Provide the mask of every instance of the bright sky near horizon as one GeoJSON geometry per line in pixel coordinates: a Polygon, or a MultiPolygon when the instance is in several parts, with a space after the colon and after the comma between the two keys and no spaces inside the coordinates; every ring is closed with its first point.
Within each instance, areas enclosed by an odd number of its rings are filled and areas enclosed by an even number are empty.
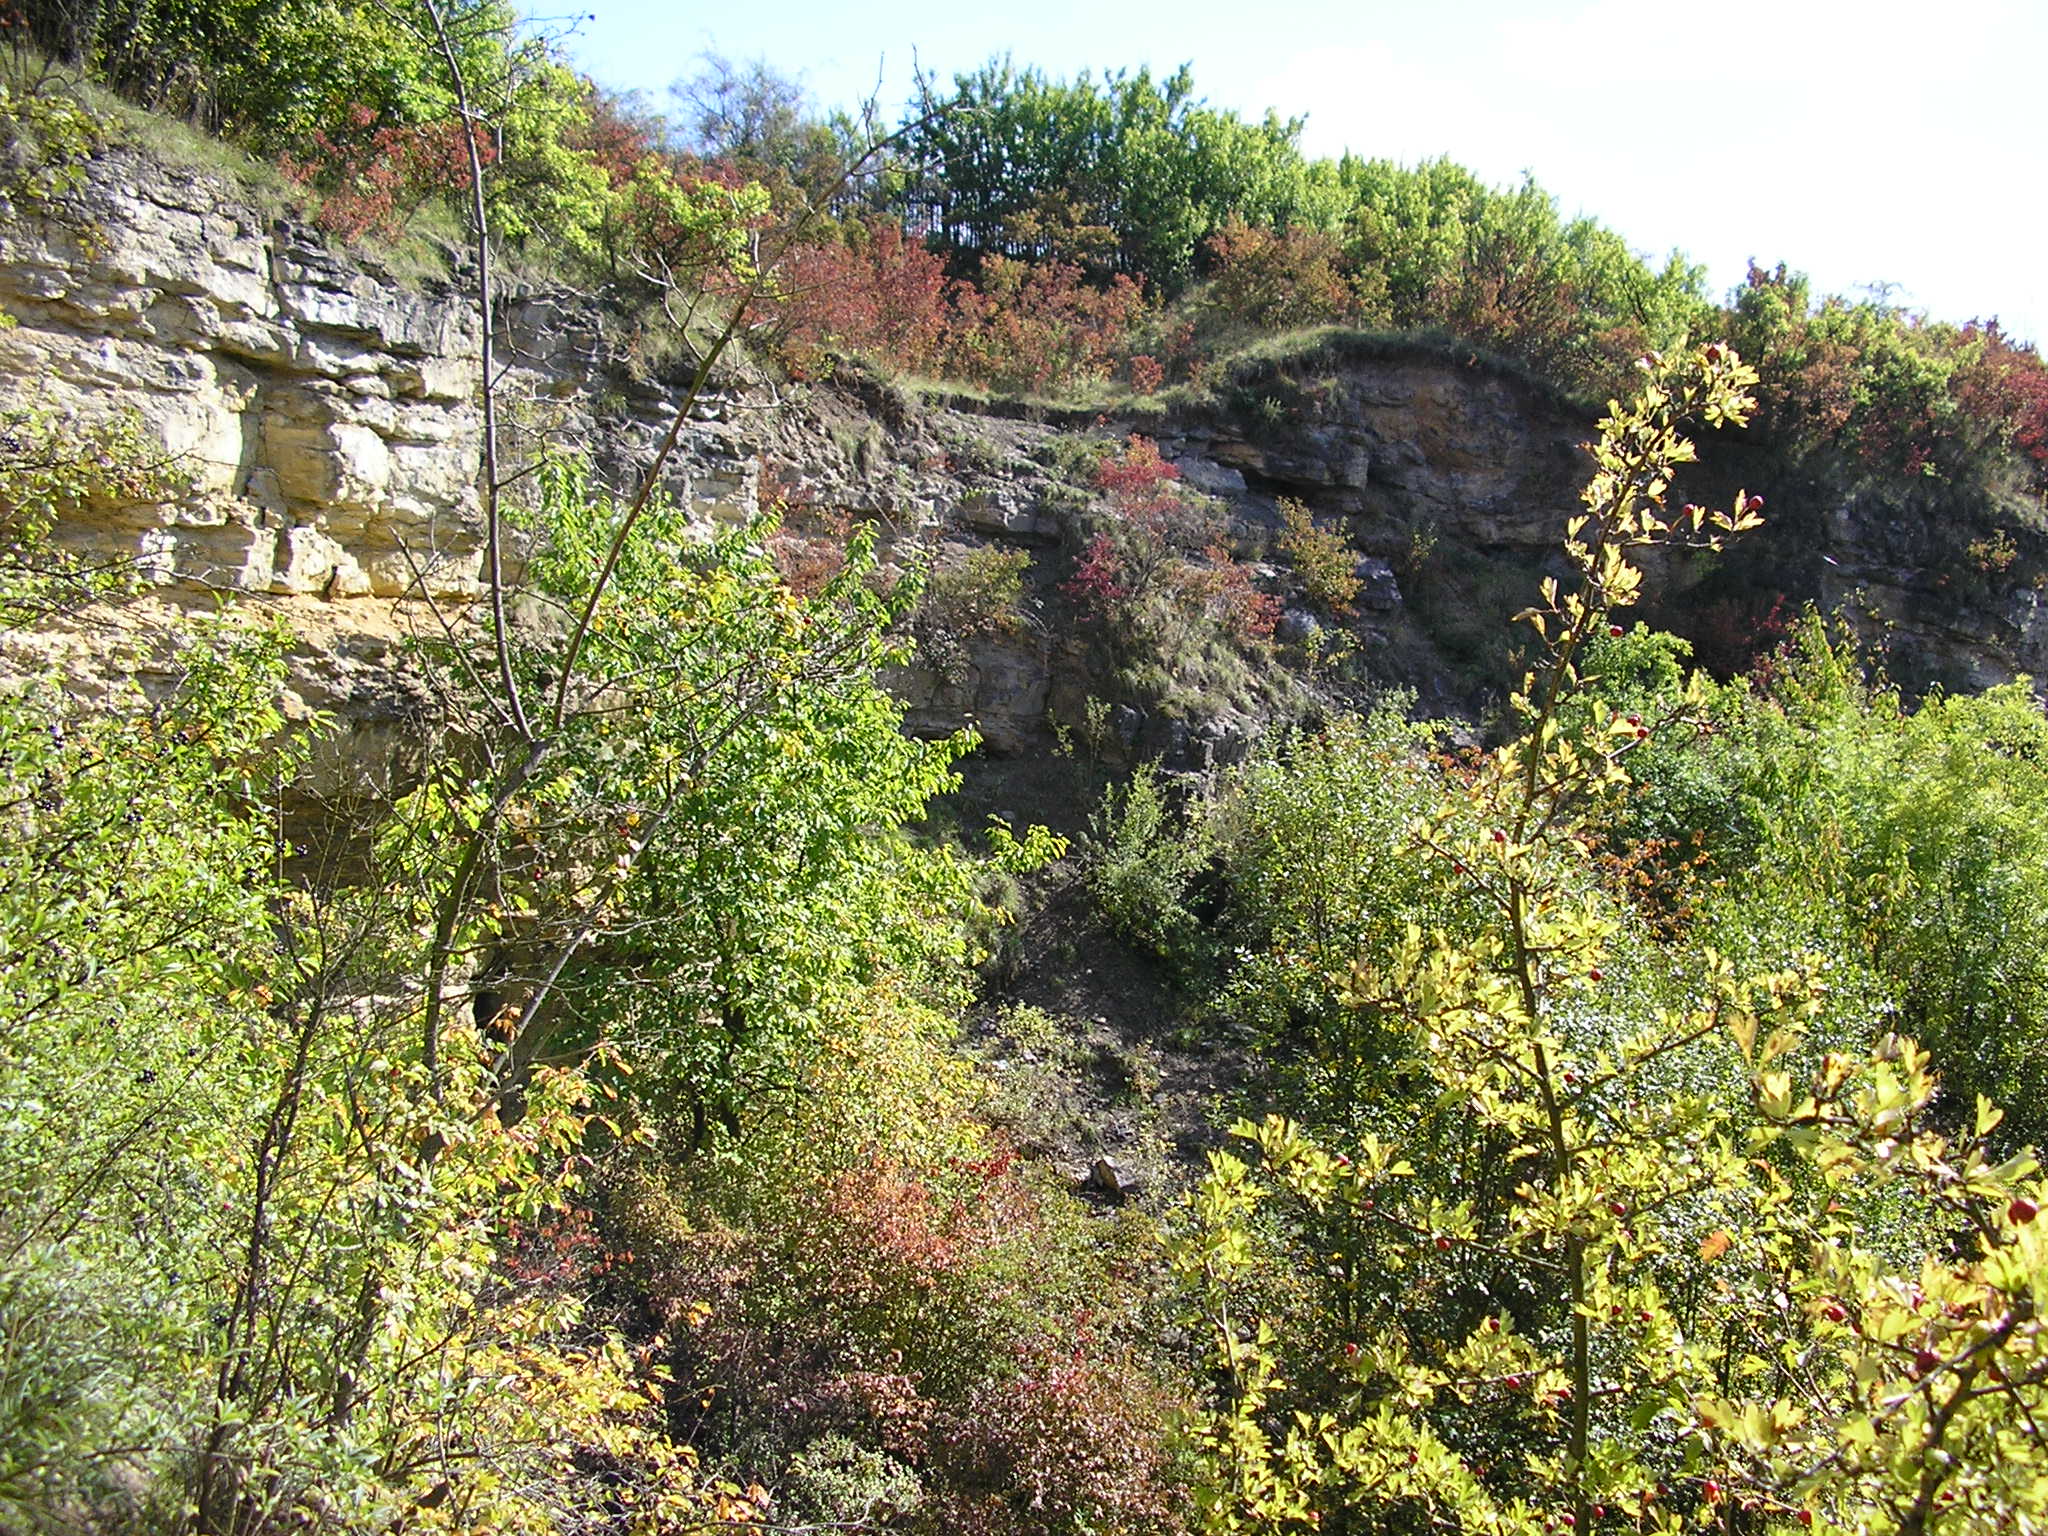
{"type": "Polygon", "coordinates": [[[1159,73],[1190,62],[1199,95],[1248,115],[1306,115],[1303,147],[1314,156],[1353,151],[1410,162],[1446,153],[1496,184],[1532,173],[1569,214],[1590,213],[1656,259],[1674,247],[1707,264],[1717,292],[1739,280],[1750,258],[1809,271],[1818,290],[1855,293],[1884,282],[1895,300],[1951,321],[1998,314],[2011,334],[2048,344],[2048,0],[1779,0],[1741,6],[1642,0],[1290,0],[1262,5],[1216,0],[1031,0],[1003,8],[945,0],[892,0],[870,8],[823,0],[696,8],[666,0],[582,0],[595,11],[568,44],[579,65],[610,87],[642,90],[656,107],[708,48],[736,59],[765,58],[829,108],[878,94],[891,115],[908,98],[913,60],[943,79],[1003,52],[1059,75],[1146,64],[1159,73]]]}

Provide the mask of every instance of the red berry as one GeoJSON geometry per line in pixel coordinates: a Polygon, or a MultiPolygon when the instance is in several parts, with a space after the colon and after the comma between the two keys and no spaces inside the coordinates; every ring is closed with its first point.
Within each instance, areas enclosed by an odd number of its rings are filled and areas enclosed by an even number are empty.
{"type": "Polygon", "coordinates": [[[1748,497],[1746,504],[1746,510],[1751,513],[1760,512],[1765,504],[1762,495],[1753,494],[1748,497]]]}
{"type": "Polygon", "coordinates": [[[1722,360],[1723,350],[1719,344],[1709,344],[1704,350],[1704,358],[1710,364],[1716,364],[1722,360]]]}
{"type": "Polygon", "coordinates": [[[1604,972],[1595,966],[1587,971],[1588,979],[1594,982],[1601,982],[1604,978],[1604,972]]]}
{"type": "Polygon", "coordinates": [[[1823,1314],[1830,1322],[1841,1323],[1845,1321],[1847,1315],[1845,1309],[1837,1303],[1831,1303],[1823,1309],[1823,1314]]]}
{"type": "Polygon", "coordinates": [[[1708,1502],[1718,1502],[1721,1495],[1721,1489],[1717,1482],[1708,1479],[1703,1485],[1703,1493],[1708,1502]]]}
{"type": "Polygon", "coordinates": [[[2023,1196],[2016,1196],[2008,1206],[2008,1218],[2016,1225],[2028,1224],[2037,1216],[2039,1208],[2036,1203],[2023,1196]]]}
{"type": "Polygon", "coordinates": [[[1435,1239],[1436,1247],[1441,1251],[1448,1251],[1452,1246],[1452,1240],[1446,1236],[1439,1236],[1435,1239]]]}
{"type": "Polygon", "coordinates": [[[1521,1385],[1521,1378],[1517,1375],[1510,1375],[1504,1379],[1504,1385],[1511,1390],[1519,1389],[1521,1385]]]}
{"type": "Polygon", "coordinates": [[[1345,1343],[1343,1354],[1347,1360],[1354,1359],[1359,1355],[1359,1346],[1354,1342],[1345,1343]]]}
{"type": "Polygon", "coordinates": [[[1506,840],[1506,835],[1503,830],[1495,829],[1491,835],[1493,841],[1497,844],[1504,844],[1506,840]]]}
{"type": "Polygon", "coordinates": [[[1609,626],[1608,632],[1610,637],[1619,638],[1624,634],[1624,630],[1622,626],[1615,624],[1609,626]]]}
{"type": "Polygon", "coordinates": [[[1575,1516],[1571,1512],[1566,1512],[1561,1515],[1560,1519],[1563,1526],[1567,1528],[1573,1528],[1576,1524],[1575,1516]]]}
{"type": "Polygon", "coordinates": [[[1650,730],[1646,727],[1637,728],[1635,735],[1638,740],[1645,740],[1649,738],[1651,734],[1650,730]]]}
{"type": "Polygon", "coordinates": [[[1811,1527],[1813,1520],[1813,1514],[1811,1510],[1801,1508],[1797,1517],[1801,1527],[1811,1527]]]}
{"type": "Polygon", "coordinates": [[[1620,1217],[1627,1215],[1627,1207],[1622,1201],[1610,1201],[1607,1208],[1613,1216],[1620,1217]]]}
{"type": "Polygon", "coordinates": [[[1934,1371],[1941,1363],[1940,1356],[1930,1349],[1922,1349],[1914,1356],[1914,1368],[1916,1375],[1924,1376],[1934,1371]]]}

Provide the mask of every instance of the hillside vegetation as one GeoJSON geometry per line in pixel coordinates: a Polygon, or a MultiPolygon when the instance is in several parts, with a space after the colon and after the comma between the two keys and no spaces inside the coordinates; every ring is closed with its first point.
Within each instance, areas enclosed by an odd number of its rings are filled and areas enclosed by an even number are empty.
{"type": "MultiPolygon", "coordinates": [[[[287,631],[255,601],[120,641],[157,649],[163,686],[88,703],[24,662],[0,691],[0,1531],[31,1533],[913,1533],[1018,1536],[1460,1532],[1987,1533],[2048,1528],[2048,1197],[2034,1147],[2048,1128],[2048,723],[2026,685],[1908,700],[1820,613],[1793,614],[1717,677],[1640,619],[1646,558],[1735,554],[1775,510],[1747,488],[1703,506],[1674,490],[1702,445],[1735,436],[1827,475],[1971,484],[1995,507],[2038,508],[2048,464],[2048,372],[1994,325],[1944,326],[1761,270],[1723,307],[1680,259],[1656,269],[1531,186],[1490,190],[1453,165],[1306,161],[1293,123],[1209,110],[1185,73],[1059,80],[993,63],[877,141],[859,118],[818,119],[769,71],[713,68],[677,126],[578,78],[497,4],[310,0],[46,0],[10,17],[0,192],[52,219],[111,136],[177,135],[346,240],[421,243],[487,309],[502,274],[595,285],[676,325],[667,373],[678,432],[732,348],[794,376],[839,358],[989,389],[1180,401],[1360,345],[1497,353],[1563,399],[1603,398],[1578,509],[1499,650],[1514,687],[1481,741],[1361,686],[1336,652],[1361,571],[1343,535],[1284,502],[1272,552],[1321,624],[1283,643],[1273,586],[1144,433],[1046,439],[1071,538],[1061,609],[1126,670],[1286,697],[1300,723],[1199,779],[1124,763],[1109,702],[1093,701],[1046,772],[1072,836],[961,810],[972,734],[916,740],[882,679],[911,654],[1014,628],[1025,558],[993,545],[939,570],[900,569],[851,523],[700,527],[663,497],[660,458],[632,485],[594,484],[579,449],[500,426],[483,357],[485,584],[473,603],[432,602],[408,656],[435,704],[432,748],[372,806],[310,803],[308,766],[336,723],[286,718],[287,631]]],[[[11,631],[117,615],[145,573],[79,557],[61,536],[68,511],[173,494],[115,398],[95,422],[21,392],[0,408],[0,618],[11,631]]]]}

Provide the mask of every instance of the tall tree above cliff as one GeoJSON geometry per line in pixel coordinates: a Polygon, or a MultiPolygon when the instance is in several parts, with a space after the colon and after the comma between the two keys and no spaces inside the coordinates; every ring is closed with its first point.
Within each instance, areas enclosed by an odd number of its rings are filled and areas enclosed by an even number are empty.
{"type": "Polygon", "coordinates": [[[682,147],[706,158],[760,163],[792,170],[820,122],[814,103],[800,81],[775,71],[765,60],[737,61],[710,51],[701,56],[698,72],[671,84],[670,94],[684,112],[682,147]]]}
{"type": "MultiPolygon", "coordinates": [[[[1161,79],[1142,68],[1062,81],[1003,57],[956,78],[944,112],[932,112],[906,132],[909,159],[924,171],[910,198],[912,223],[926,223],[933,238],[954,251],[1028,257],[1070,254],[1057,248],[1059,231],[1047,229],[1048,214],[1074,228],[1099,225],[1110,233],[1107,268],[1175,291],[1192,276],[1196,244],[1235,213],[1256,225],[1303,222],[1309,193],[1305,164],[1296,146],[1302,122],[1272,114],[1253,124],[1197,98],[1187,66],[1161,79]]],[[[928,108],[939,95],[927,87],[928,108]]]]}

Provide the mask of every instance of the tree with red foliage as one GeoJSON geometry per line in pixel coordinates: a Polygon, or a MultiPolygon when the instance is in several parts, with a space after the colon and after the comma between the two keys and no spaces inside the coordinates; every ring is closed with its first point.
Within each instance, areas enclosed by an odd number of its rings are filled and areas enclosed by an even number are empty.
{"type": "MultiPolygon", "coordinates": [[[[377,114],[359,103],[346,113],[353,133],[331,135],[319,129],[310,134],[316,154],[303,158],[286,153],[279,157],[280,169],[297,185],[318,192],[320,202],[312,220],[318,227],[351,242],[372,234],[396,238],[423,204],[452,190],[467,194],[471,185],[471,167],[462,125],[450,120],[375,128],[377,114]]],[[[480,161],[488,168],[496,158],[496,143],[483,124],[469,125],[480,161]]]]}
{"type": "Polygon", "coordinates": [[[779,295],[776,333],[786,357],[802,365],[834,347],[869,355],[893,367],[915,373],[939,372],[949,351],[957,283],[947,277],[939,260],[892,222],[879,221],[840,232],[834,239],[796,249],[786,262],[779,295]]]}
{"type": "Polygon", "coordinates": [[[1265,640],[1271,636],[1281,610],[1280,599],[1257,588],[1252,571],[1238,561],[1228,545],[1213,502],[1182,490],[1179,468],[1164,459],[1155,441],[1134,433],[1121,453],[1106,455],[1096,467],[1092,483],[1108,503],[1108,522],[1093,533],[1062,590],[1089,619],[1132,632],[1162,622],[1171,614],[1216,626],[1238,642],[1265,640]]]}
{"type": "Polygon", "coordinates": [[[1294,225],[1278,232],[1251,226],[1235,217],[1207,240],[1203,249],[1212,269],[1207,302],[1228,319],[1262,329],[1284,330],[1357,318],[1361,309],[1358,291],[1347,273],[1341,243],[1327,233],[1294,225]]]}
{"type": "Polygon", "coordinates": [[[981,261],[979,285],[963,285],[956,291],[957,329],[949,355],[960,374],[986,384],[1044,392],[1106,377],[1147,303],[1139,284],[1119,274],[1104,288],[1089,283],[1080,267],[1057,259],[1033,264],[992,253],[981,261]]]}
{"type": "Polygon", "coordinates": [[[1074,574],[1061,585],[1061,591],[1080,606],[1087,617],[1105,621],[1131,593],[1124,580],[1124,566],[1114,538],[1108,531],[1098,531],[1091,538],[1077,564],[1074,574]]]}
{"type": "Polygon", "coordinates": [[[940,259],[893,223],[878,221],[794,252],[786,267],[777,333],[786,357],[802,368],[831,348],[860,352],[898,370],[947,376],[998,387],[1047,391],[1106,377],[1112,371],[1146,302],[1139,286],[1121,276],[1102,289],[1088,282],[1079,267],[1058,260],[1032,264],[997,255],[984,260],[978,285],[947,277],[940,259]]]}
{"type": "Polygon", "coordinates": [[[1109,496],[1123,515],[1132,516],[1143,510],[1156,509],[1172,496],[1160,489],[1182,478],[1180,470],[1161,456],[1156,441],[1137,434],[1132,434],[1122,455],[1105,456],[1097,466],[1094,476],[1095,487],[1109,496]]]}
{"type": "Polygon", "coordinates": [[[2048,488],[2048,368],[2033,347],[2012,342],[1994,321],[1951,327],[1879,302],[1852,303],[1833,297],[1812,304],[1806,279],[1781,265],[1772,271],[1753,266],[1733,305],[1735,341],[1759,362],[1765,431],[1795,450],[1839,451],[1869,469],[1946,477],[1978,475],[2005,452],[2015,455],[2036,488],[2048,488]]]}
{"type": "Polygon", "coordinates": [[[2029,466],[2037,488],[2048,489],[2048,366],[2033,345],[2011,341],[1995,320],[1964,326],[1965,359],[1954,378],[1953,391],[1962,410],[1975,419],[1993,425],[2011,447],[2029,466]]]}

